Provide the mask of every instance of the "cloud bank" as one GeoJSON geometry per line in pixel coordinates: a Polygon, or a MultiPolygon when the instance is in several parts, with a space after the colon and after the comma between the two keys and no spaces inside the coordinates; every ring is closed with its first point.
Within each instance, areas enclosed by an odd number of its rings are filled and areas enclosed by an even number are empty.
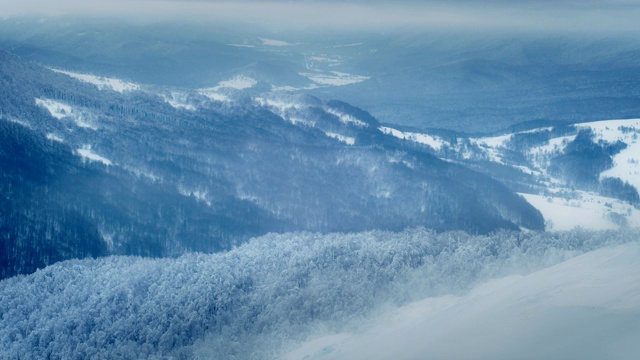
{"type": "Polygon", "coordinates": [[[33,14],[48,15],[100,15],[135,18],[154,21],[181,20],[240,21],[273,26],[288,27],[354,29],[373,29],[406,27],[440,29],[460,29],[544,31],[587,32],[595,33],[610,32],[640,32],[640,1],[546,1],[506,1],[502,0],[482,1],[445,1],[441,0],[425,1],[314,1],[220,1],[194,0],[188,1],[166,0],[63,0],[59,1],[35,0],[0,0],[0,16],[33,14]]]}

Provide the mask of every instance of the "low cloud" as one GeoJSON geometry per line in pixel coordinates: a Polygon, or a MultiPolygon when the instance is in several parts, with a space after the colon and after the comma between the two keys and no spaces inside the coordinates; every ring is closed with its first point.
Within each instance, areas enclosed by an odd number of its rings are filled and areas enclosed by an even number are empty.
{"type": "Polygon", "coordinates": [[[32,14],[51,15],[99,15],[137,18],[149,21],[179,19],[206,19],[224,21],[243,21],[271,26],[301,28],[372,29],[383,29],[403,27],[441,29],[502,30],[582,32],[600,33],[605,32],[638,32],[640,28],[640,2],[627,0],[609,1],[521,1],[517,2],[500,0],[486,1],[380,1],[248,1],[219,1],[135,0],[131,1],[113,0],[64,0],[60,1],[38,0],[0,0],[0,16],[32,14]]]}

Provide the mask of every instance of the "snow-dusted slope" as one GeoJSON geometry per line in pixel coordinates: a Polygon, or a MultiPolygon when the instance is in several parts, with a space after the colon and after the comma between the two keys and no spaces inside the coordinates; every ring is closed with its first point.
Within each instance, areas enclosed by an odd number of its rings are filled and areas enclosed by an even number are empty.
{"type": "Polygon", "coordinates": [[[49,111],[51,116],[59,120],[71,120],[79,127],[94,130],[98,129],[95,125],[87,121],[87,115],[82,111],[74,108],[69,105],[59,101],[43,98],[36,98],[35,103],[49,111]]]}
{"type": "Polygon", "coordinates": [[[569,199],[556,196],[545,196],[521,193],[524,198],[541,212],[546,221],[546,229],[557,230],[569,230],[576,227],[593,230],[615,229],[622,226],[640,227],[640,210],[629,204],[622,201],[579,191],[579,198],[569,199]]]}
{"type": "Polygon", "coordinates": [[[131,91],[135,91],[140,90],[140,86],[137,84],[119,79],[92,75],[90,74],[84,74],[61,70],[59,69],[52,69],[53,71],[64,74],[71,77],[87,83],[93,84],[101,90],[110,90],[122,93],[131,91]]]}
{"type": "Polygon", "coordinates": [[[465,295],[429,298],[381,315],[360,331],[336,334],[310,340],[283,357],[289,359],[516,359],[635,359],[640,350],[640,244],[634,243],[591,252],[546,269],[524,276],[515,275],[491,281],[478,286],[465,295]]]}
{"type": "Polygon", "coordinates": [[[597,141],[605,141],[611,143],[622,141],[628,146],[613,157],[614,164],[612,168],[603,172],[601,177],[616,177],[628,182],[637,189],[640,189],[640,119],[632,120],[613,120],[579,124],[575,125],[579,128],[588,128],[592,130],[597,141]]]}
{"type": "Polygon", "coordinates": [[[545,127],[493,136],[468,137],[460,136],[453,138],[425,132],[409,132],[387,127],[379,128],[383,133],[431,148],[435,154],[447,160],[465,163],[507,182],[516,182],[521,193],[524,187],[530,188],[523,196],[542,213],[546,220],[548,229],[565,230],[578,226],[590,229],[607,229],[622,226],[640,226],[640,212],[628,190],[640,191],[640,119],[623,120],[609,120],[568,125],[545,127]],[[611,165],[596,173],[590,183],[581,182],[571,177],[583,176],[590,171],[588,163],[592,160],[594,169],[600,167],[603,158],[610,157],[611,165]],[[618,182],[614,191],[601,184],[609,178],[618,182]],[[495,169],[511,168],[511,174],[502,173],[496,174],[495,169]],[[618,198],[611,197],[616,190],[618,198]],[[577,134],[583,134],[579,140],[577,134]],[[561,158],[570,153],[570,157],[561,158]]]}

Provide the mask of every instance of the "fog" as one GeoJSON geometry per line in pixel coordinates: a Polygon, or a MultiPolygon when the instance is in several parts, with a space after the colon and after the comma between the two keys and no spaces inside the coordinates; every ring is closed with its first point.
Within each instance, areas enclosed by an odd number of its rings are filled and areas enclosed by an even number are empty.
{"type": "Polygon", "coordinates": [[[527,1],[511,2],[498,0],[481,2],[473,1],[376,1],[372,2],[358,1],[272,1],[268,2],[250,1],[195,1],[151,0],[117,1],[95,0],[90,1],[66,0],[53,2],[42,0],[26,0],[18,2],[11,0],[0,0],[0,16],[27,15],[101,15],[121,17],[153,22],[171,20],[192,21],[199,20],[255,23],[282,29],[291,28],[374,29],[413,28],[474,30],[574,32],[597,33],[637,32],[640,28],[636,19],[640,17],[640,1],[527,1]]]}

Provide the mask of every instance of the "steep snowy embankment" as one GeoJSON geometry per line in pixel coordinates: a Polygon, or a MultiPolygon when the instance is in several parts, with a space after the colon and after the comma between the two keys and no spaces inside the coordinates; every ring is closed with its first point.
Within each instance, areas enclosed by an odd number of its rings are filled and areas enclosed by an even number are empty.
{"type": "Polygon", "coordinates": [[[514,275],[488,282],[478,286],[465,295],[428,298],[382,315],[359,331],[332,335],[311,340],[286,355],[285,359],[500,359],[613,359],[635,359],[640,348],[640,244],[634,243],[597,250],[525,276],[514,275]]]}

